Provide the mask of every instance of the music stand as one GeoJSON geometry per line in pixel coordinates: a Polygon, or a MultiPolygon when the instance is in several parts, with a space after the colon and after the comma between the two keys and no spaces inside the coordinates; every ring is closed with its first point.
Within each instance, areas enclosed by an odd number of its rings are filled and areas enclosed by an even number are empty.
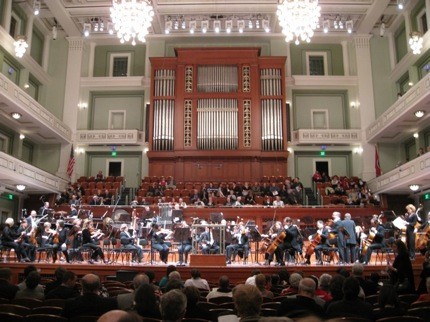
{"type": "Polygon", "coordinates": [[[180,223],[181,221],[182,223],[183,217],[183,210],[179,209],[178,211],[178,209],[174,209],[173,211],[172,209],[172,218],[174,222],[177,217],[180,223]]]}
{"type": "Polygon", "coordinates": [[[184,241],[191,237],[191,233],[190,228],[186,227],[184,228],[176,228],[174,232],[174,240],[175,242],[179,242],[182,245],[184,241]]]}
{"type": "Polygon", "coordinates": [[[259,261],[259,242],[260,242],[262,238],[261,235],[255,225],[254,225],[252,229],[250,229],[250,234],[251,238],[255,243],[256,241],[255,257],[255,261],[258,265],[260,264],[259,261]]]}
{"type": "Polygon", "coordinates": [[[221,223],[221,222],[223,218],[223,213],[210,213],[210,221],[215,224],[217,224],[221,223]]]}

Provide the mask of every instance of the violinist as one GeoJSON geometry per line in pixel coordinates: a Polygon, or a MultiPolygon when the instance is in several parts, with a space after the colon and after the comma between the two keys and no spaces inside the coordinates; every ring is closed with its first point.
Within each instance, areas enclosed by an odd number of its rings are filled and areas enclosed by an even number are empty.
{"type": "Polygon", "coordinates": [[[17,231],[17,232],[20,236],[19,238],[19,242],[21,245],[25,250],[31,262],[35,262],[36,245],[33,245],[30,241],[30,237],[32,234],[34,229],[37,229],[35,228],[30,228],[32,227],[28,225],[27,219],[23,219],[20,226],[17,231]]]}
{"type": "Polygon", "coordinates": [[[413,204],[408,204],[405,208],[407,212],[405,215],[406,225],[406,242],[409,253],[410,259],[413,260],[415,259],[415,225],[417,224],[418,218],[416,212],[416,208],[413,204]]]}
{"type": "Polygon", "coordinates": [[[41,208],[40,206],[38,213],[39,217],[42,217],[46,215],[53,210],[51,209],[50,208],[49,202],[44,202],[44,204],[41,208]]]}
{"type": "Polygon", "coordinates": [[[83,224],[82,235],[82,246],[88,248],[90,248],[92,251],[91,259],[89,261],[90,265],[97,261],[99,257],[104,263],[107,263],[104,258],[104,254],[99,244],[97,237],[99,233],[93,226],[93,222],[90,220],[86,219],[83,224]]]}
{"type": "Polygon", "coordinates": [[[1,237],[2,245],[11,248],[13,248],[19,261],[22,262],[30,262],[30,261],[24,248],[21,244],[17,243],[19,241],[18,238],[20,237],[14,228],[14,222],[13,218],[7,218],[5,222],[5,224],[1,237]]]}
{"type": "Polygon", "coordinates": [[[29,227],[33,228],[37,228],[37,212],[34,210],[33,209],[30,213],[30,216],[27,217],[26,220],[28,224],[29,227]]]}
{"type": "Polygon", "coordinates": [[[237,241],[237,243],[233,243],[227,246],[226,249],[226,258],[227,264],[231,264],[231,259],[232,255],[236,255],[239,251],[244,254],[243,255],[244,260],[244,264],[246,264],[249,252],[249,229],[242,226],[242,227],[238,225],[234,227],[233,236],[237,241]]]}
{"type": "Polygon", "coordinates": [[[57,259],[57,256],[58,244],[56,249],[54,249],[54,238],[56,234],[56,231],[51,229],[51,223],[49,222],[45,222],[43,226],[43,229],[41,233],[37,238],[38,245],[39,245],[38,249],[41,250],[45,250],[52,253],[53,263],[55,263],[57,259]]]}
{"type": "Polygon", "coordinates": [[[300,234],[298,227],[292,223],[292,220],[289,216],[284,219],[284,227],[285,237],[283,241],[277,248],[275,252],[277,259],[277,266],[285,266],[284,257],[285,252],[287,256],[286,260],[291,263],[295,263],[295,256],[296,252],[300,254],[302,250],[298,241],[300,234]]]}
{"type": "Polygon", "coordinates": [[[323,264],[322,259],[321,252],[325,250],[330,248],[330,245],[328,241],[329,235],[329,231],[322,220],[317,220],[317,232],[313,235],[309,236],[309,240],[311,241],[311,245],[307,249],[305,258],[306,258],[305,264],[310,264],[310,258],[313,250],[314,251],[318,266],[323,264]]]}
{"type": "Polygon", "coordinates": [[[383,248],[385,245],[384,236],[385,238],[385,229],[383,225],[379,221],[377,218],[371,218],[371,227],[369,230],[369,234],[365,242],[362,250],[363,258],[363,263],[364,265],[368,264],[371,258],[371,253],[375,250],[383,248]]]}
{"type": "Polygon", "coordinates": [[[68,264],[69,263],[70,263],[69,257],[67,249],[67,245],[69,233],[69,229],[65,228],[65,224],[64,220],[57,220],[56,225],[56,232],[57,236],[54,240],[54,250],[56,247],[57,251],[60,248],[68,264]]]}
{"type": "Polygon", "coordinates": [[[152,227],[152,248],[158,251],[159,252],[161,261],[167,264],[169,252],[169,248],[168,244],[166,244],[165,240],[171,237],[172,231],[166,230],[167,229],[163,229],[157,224],[153,224],[152,227]]]}

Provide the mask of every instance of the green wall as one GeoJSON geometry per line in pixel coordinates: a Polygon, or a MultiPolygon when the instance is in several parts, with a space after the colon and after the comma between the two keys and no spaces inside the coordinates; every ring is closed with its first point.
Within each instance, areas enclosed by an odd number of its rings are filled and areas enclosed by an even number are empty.
{"type": "Polygon", "coordinates": [[[130,68],[131,76],[144,76],[145,70],[145,53],[146,45],[138,45],[134,46],[128,45],[122,45],[120,46],[98,46],[95,48],[94,67],[94,77],[105,77],[109,76],[110,55],[113,53],[131,53],[131,64],[130,68]]]}
{"type": "Polygon", "coordinates": [[[404,23],[403,23],[400,28],[396,31],[394,38],[395,42],[396,53],[397,61],[398,62],[407,54],[408,50],[406,31],[406,29],[404,23]]]}
{"type": "Polygon", "coordinates": [[[292,70],[292,75],[307,75],[306,66],[306,52],[326,52],[327,54],[328,75],[344,75],[343,57],[342,50],[342,46],[339,44],[301,44],[297,46],[295,45],[290,45],[291,60],[292,70]]]}
{"type": "Polygon", "coordinates": [[[55,175],[59,169],[60,156],[61,148],[59,144],[44,144],[40,145],[36,145],[34,150],[33,165],[43,170],[55,175]]]}
{"type": "Polygon", "coordinates": [[[33,59],[40,65],[42,65],[43,53],[44,42],[44,38],[42,34],[34,27],[33,26],[33,31],[32,35],[31,44],[30,54],[33,59]]]}

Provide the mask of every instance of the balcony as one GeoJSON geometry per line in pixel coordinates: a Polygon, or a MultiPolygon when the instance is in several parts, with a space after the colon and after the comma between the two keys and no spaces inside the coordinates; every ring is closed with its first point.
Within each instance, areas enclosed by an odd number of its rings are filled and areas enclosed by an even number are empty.
{"type": "Polygon", "coordinates": [[[325,130],[319,129],[318,130],[312,129],[301,129],[293,132],[292,144],[293,143],[297,145],[318,144],[337,144],[341,145],[350,144],[356,144],[361,142],[361,130],[353,129],[329,129],[325,130]]]}
{"type": "Polygon", "coordinates": [[[81,130],[77,131],[76,136],[76,140],[77,144],[84,145],[144,145],[145,142],[144,133],[145,132],[134,129],[126,129],[122,130],[81,130]]]}
{"type": "Polygon", "coordinates": [[[394,169],[386,173],[367,182],[368,185],[371,191],[375,193],[383,193],[388,192],[391,194],[410,194],[409,185],[414,184],[420,185],[420,190],[422,191],[430,188],[430,153],[427,153],[394,169]]]}
{"type": "Polygon", "coordinates": [[[3,152],[0,152],[0,186],[4,186],[14,191],[16,184],[22,184],[26,185],[25,193],[38,193],[53,192],[57,193],[66,189],[68,185],[68,181],[63,179],[15,158],[3,152]]]}
{"type": "Polygon", "coordinates": [[[428,74],[410,89],[366,129],[366,138],[369,143],[374,143],[383,142],[397,144],[411,137],[413,133],[421,131],[428,126],[430,118],[430,74],[428,74]],[[413,114],[419,110],[426,112],[422,118],[418,118],[413,114]]]}

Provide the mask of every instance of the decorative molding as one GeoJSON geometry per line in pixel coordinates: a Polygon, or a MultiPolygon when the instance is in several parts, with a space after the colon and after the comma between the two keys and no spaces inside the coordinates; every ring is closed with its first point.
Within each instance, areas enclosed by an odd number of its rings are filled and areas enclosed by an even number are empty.
{"type": "Polygon", "coordinates": [[[244,100],[243,105],[243,145],[246,149],[251,147],[251,133],[252,129],[251,124],[252,124],[251,119],[251,100],[244,100]]]}
{"type": "Polygon", "coordinates": [[[184,147],[188,148],[192,146],[192,100],[185,100],[184,105],[184,147]]]}
{"type": "MultiPolygon", "coordinates": [[[[41,191],[59,192],[67,189],[68,181],[33,166],[11,156],[3,152],[0,152],[0,174],[2,178],[10,178],[10,181],[23,183],[28,187],[28,191],[36,190],[41,191]]],[[[3,179],[7,183],[8,179],[3,179]]]]}
{"type": "Polygon", "coordinates": [[[69,43],[69,52],[72,51],[82,51],[84,47],[84,41],[82,37],[67,37],[67,39],[69,43]]]}
{"type": "Polygon", "coordinates": [[[295,75],[292,77],[286,79],[288,85],[289,83],[291,87],[303,86],[307,87],[308,86],[318,86],[319,88],[324,87],[324,88],[328,87],[332,87],[337,89],[342,88],[340,89],[348,88],[352,86],[358,86],[358,77],[354,76],[315,76],[299,75],[295,75]]]}
{"type": "Polygon", "coordinates": [[[293,132],[293,138],[292,142],[296,144],[352,144],[361,142],[361,130],[351,129],[329,129],[325,130],[321,129],[316,130],[310,129],[301,129],[293,132]]]}
{"type": "Polygon", "coordinates": [[[103,90],[111,90],[113,87],[118,88],[127,88],[127,90],[141,90],[145,88],[150,86],[150,80],[145,77],[141,76],[129,76],[127,77],[82,77],[80,83],[81,87],[92,89],[103,90]]]}
{"type": "Polygon", "coordinates": [[[77,131],[76,136],[76,144],[89,144],[93,145],[112,144],[139,145],[144,145],[144,132],[142,131],[130,129],[123,130],[81,130],[77,131]]]}
{"type": "Polygon", "coordinates": [[[251,90],[251,81],[250,70],[250,66],[243,66],[242,69],[242,91],[245,93],[249,93],[251,90]]]}
{"type": "Polygon", "coordinates": [[[359,35],[354,37],[354,43],[356,48],[359,49],[369,49],[370,47],[370,38],[372,38],[372,35],[359,35]]]}
{"type": "Polygon", "coordinates": [[[193,90],[193,66],[186,66],[185,69],[185,92],[187,93],[191,93],[193,90]]]}

